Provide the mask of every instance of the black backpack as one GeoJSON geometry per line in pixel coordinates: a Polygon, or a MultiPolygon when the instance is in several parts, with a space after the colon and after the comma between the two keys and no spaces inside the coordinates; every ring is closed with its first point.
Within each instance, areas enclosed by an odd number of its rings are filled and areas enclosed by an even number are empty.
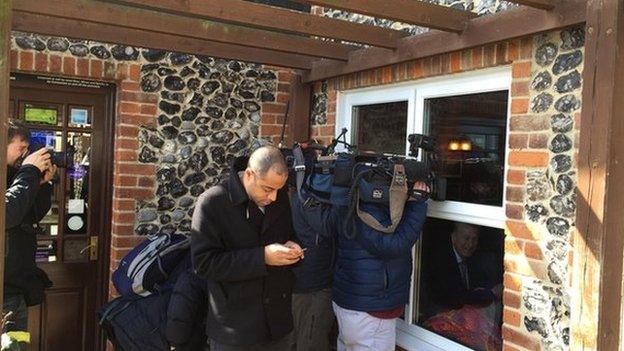
{"type": "Polygon", "coordinates": [[[171,289],[164,289],[145,297],[118,297],[109,302],[99,313],[99,322],[103,329],[106,337],[111,341],[116,351],[155,351],[170,350],[165,334],[165,329],[167,321],[167,311],[171,294],[171,289]]]}

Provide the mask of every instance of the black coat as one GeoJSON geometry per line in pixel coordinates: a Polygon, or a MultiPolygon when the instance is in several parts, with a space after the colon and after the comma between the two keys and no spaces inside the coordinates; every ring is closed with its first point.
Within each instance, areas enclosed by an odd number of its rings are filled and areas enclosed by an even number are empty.
{"type": "Polygon", "coordinates": [[[261,232],[260,234],[247,219],[248,196],[236,172],[244,169],[244,160],[239,160],[227,181],[208,190],[199,197],[193,214],[191,234],[191,248],[193,267],[198,275],[208,280],[207,334],[209,338],[228,345],[251,345],[280,339],[289,333],[293,327],[291,308],[291,295],[294,278],[290,267],[275,267],[266,265],[264,259],[264,246],[273,243],[284,243],[294,237],[289,201],[285,189],[279,191],[275,202],[267,206],[261,232]]]}
{"type": "Polygon", "coordinates": [[[207,302],[206,284],[205,280],[199,277],[189,268],[181,273],[177,279],[173,288],[168,307],[165,334],[171,346],[175,346],[177,351],[186,350],[192,351],[201,350],[206,343],[205,326],[205,311],[207,307],[207,302]]]}
{"type": "Polygon", "coordinates": [[[38,223],[50,209],[52,186],[48,184],[40,186],[41,172],[33,165],[24,165],[18,171],[10,167],[7,171],[7,190],[5,194],[5,209],[6,221],[4,291],[6,295],[23,295],[28,306],[38,304],[42,302],[45,288],[50,287],[51,283],[44,272],[36,266],[35,255],[37,244],[38,223]]]}

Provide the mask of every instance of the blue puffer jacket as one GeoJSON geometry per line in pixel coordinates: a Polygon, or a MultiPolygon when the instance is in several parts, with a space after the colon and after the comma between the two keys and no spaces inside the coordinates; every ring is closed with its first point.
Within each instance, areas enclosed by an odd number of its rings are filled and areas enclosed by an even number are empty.
{"type": "MultiPolygon", "coordinates": [[[[337,212],[332,210],[332,205],[319,203],[311,208],[304,208],[295,193],[291,198],[291,211],[293,218],[293,225],[298,242],[305,250],[305,258],[297,263],[293,268],[296,278],[294,293],[308,293],[331,287],[333,274],[336,241],[333,223],[335,223],[337,212]]],[[[307,198],[306,192],[302,189],[302,195],[307,198]]]]}
{"type": "MultiPolygon", "coordinates": [[[[412,267],[411,249],[418,239],[426,216],[426,203],[410,201],[406,205],[402,220],[393,234],[381,233],[364,224],[356,215],[355,224],[355,235],[354,239],[348,239],[342,229],[339,232],[338,252],[333,285],[333,301],[343,308],[366,312],[389,311],[404,305],[408,302],[412,267]]],[[[390,219],[388,207],[379,204],[361,204],[361,209],[371,214],[382,224],[386,226],[390,225],[390,219]]]]}

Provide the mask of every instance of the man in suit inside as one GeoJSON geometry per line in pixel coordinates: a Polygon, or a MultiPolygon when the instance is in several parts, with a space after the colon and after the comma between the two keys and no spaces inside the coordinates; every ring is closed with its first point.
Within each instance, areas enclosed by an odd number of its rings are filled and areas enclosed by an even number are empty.
{"type": "Polygon", "coordinates": [[[488,252],[477,250],[479,242],[479,227],[470,224],[458,222],[454,226],[448,251],[434,256],[430,278],[430,284],[431,296],[434,300],[439,310],[459,309],[465,305],[471,305],[479,307],[492,307],[493,312],[489,313],[492,318],[496,318],[496,305],[501,301],[502,291],[502,268],[500,263],[496,261],[496,257],[488,252]]]}
{"type": "Polygon", "coordinates": [[[289,350],[291,341],[289,335],[293,328],[291,305],[291,294],[294,277],[290,266],[303,258],[303,251],[300,246],[292,241],[294,234],[288,196],[284,188],[288,175],[288,170],[281,152],[273,146],[264,146],[253,152],[248,160],[237,159],[228,180],[211,188],[199,197],[192,217],[191,248],[193,267],[198,275],[208,280],[207,336],[211,339],[211,351],[266,350],[289,350]]]}

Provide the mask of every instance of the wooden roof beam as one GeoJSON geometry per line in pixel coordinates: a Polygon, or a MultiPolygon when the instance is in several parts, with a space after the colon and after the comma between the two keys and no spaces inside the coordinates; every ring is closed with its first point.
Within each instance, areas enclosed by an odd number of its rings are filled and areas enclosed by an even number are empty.
{"type": "Polygon", "coordinates": [[[477,14],[467,11],[463,11],[448,7],[415,0],[394,0],[390,1],[368,0],[294,0],[298,2],[368,15],[373,17],[382,18],[444,31],[460,33],[465,29],[468,21],[476,17],[477,14]]]}
{"type": "Polygon", "coordinates": [[[194,18],[187,18],[175,15],[120,5],[88,0],[47,0],[43,2],[36,0],[15,0],[14,10],[52,16],[86,21],[181,36],[191,38],[218,42],[318,57],[346,61],[348,57],[348,53],[353,50],[352,46],[298,36],[266,31],[194,18]]]}
{"type": "Polygon", "coordinates": [[[331,62],[323,60],[315,62],[312,70],[304,77],[307,82],[320,80],[356,72],[390,65],[426,57],[480,46],[510,39],[557,29],[585,22],[585,12],[586,0],[569,0],[559,3],[551,12],[528,7],[522,7],[493,15],[480,17],[470,21],[465,31],[461,34],[434,31],[405,38],[400,40],[398,49],[390,53],[381,51],[377,48],[367,48],[354,51],[350,55],[349,61],[345,63],[331,62]]]}
{"type": "Polygon", "coordinates": [[[276,31],[329,38],[358,43],[390,49],[397,48],[396,40],[408,35],[404,32],[318,16],[306,13],[239,0],[103,0],[105,1],[114,2],[168,12],[180,15],[236,24],[276,31]]]}
{"type": "Polygon", "coordinates": [[[532,7],[544,10],[552,10],[555,6],[555,0],[507,0],[507,1],[518,4],[530,7],[532,7]]]}
{"type": "Polygon", "coordinates": [[[293,54],[280,53],[273,51],[183,37],[167,34],[121,27],[114,25],[89,22],[18,11],[14,11],[12,28],[19,31],[36,33],[40,34],[98,41],[139,47],[165,50],[169,51],[222,58],[299,69],[310,69],[312,64],[312,58],[305,56],[293,54]]]}

